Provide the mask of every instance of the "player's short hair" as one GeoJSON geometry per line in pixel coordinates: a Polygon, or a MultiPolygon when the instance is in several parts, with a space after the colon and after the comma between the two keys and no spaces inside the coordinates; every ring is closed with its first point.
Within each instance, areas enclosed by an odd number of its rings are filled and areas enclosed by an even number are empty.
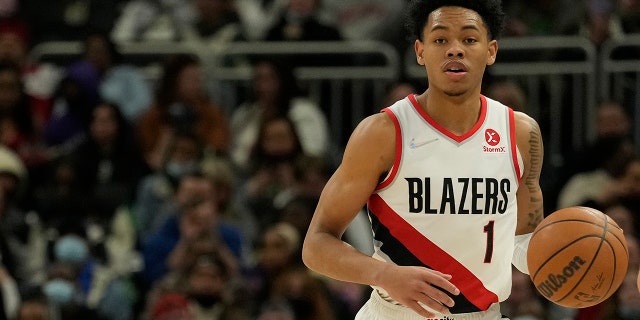
{"type": "Polygon", "coordinates": [[[501,0],[412,0],[407,7],[406,21],[405,26],[407,30],[410,41],[417,39],[423,40],[423,30],[431,13],[441,7],[450,6],[463,7],[474,11],[478,13],[487,27],[489,33],[488,35],[490,39],[495,39],[499,38],[504,27],[505,19],[505,14],[503,10],[501,0]]]}

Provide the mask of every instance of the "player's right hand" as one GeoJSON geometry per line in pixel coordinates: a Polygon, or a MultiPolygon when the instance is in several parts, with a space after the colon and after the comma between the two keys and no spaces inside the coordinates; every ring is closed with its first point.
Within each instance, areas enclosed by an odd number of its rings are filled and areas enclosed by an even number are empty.
{"type": "Polygon", "coordinates": [[[436,316],[433,312],[424,308],[420,303],[434,311],[443,314],[449,314],[449,308],[454,305],[453,299],[442,290],[445,290],[454,295],[458,295],[460,292],[458,288],[449,281],[453,276],[423,267],[390,265],[384,272],[380,279],[380,286],[387,291],[391,298],[403,305],[413,310],[422,316],[427,318],[436,316]]]}

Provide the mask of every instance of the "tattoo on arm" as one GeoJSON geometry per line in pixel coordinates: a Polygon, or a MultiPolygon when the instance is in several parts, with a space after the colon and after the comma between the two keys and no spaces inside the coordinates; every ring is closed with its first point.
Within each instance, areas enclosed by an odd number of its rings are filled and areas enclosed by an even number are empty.
{"type": "Polygon", "coordinates": [[[531,207],[532,212],[529,213],[531,226],[534,227],[538,225],[543,218],[543,200],[541,196],[541,192],[539,182],[540,174],[542,169],[543,153],[543,146],[540,128],[535,120],[531,119],[530,121],[529,144],[529,157],[530,167],[527,175],[525,178],[525,184],[529,191],[531,207]]]}

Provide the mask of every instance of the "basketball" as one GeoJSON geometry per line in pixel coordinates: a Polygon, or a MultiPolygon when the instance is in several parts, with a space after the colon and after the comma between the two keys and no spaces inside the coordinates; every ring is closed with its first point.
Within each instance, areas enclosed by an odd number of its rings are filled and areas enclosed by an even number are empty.
{"type": "Polygon", "coordinates": [[[618,289],[626,275],[629,257],[627,245],[622,229],[610,217],[593,208],[576,206],[560,209],[547,216],[534,230],[528,247],[527,260],[530,276],[538,292],[547,299],[561,306],[572,308],[583,308],[595,305],[607,299],[618,289]]]}

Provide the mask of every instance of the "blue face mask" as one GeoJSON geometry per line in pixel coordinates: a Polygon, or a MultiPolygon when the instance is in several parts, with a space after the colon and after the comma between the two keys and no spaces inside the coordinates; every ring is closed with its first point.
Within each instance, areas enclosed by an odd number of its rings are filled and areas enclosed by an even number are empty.
{"type": "Polygon", "coordinates": [[[54,249],[55,251],[55,256],[58,261],[67,262],[78,264],[83,263],[87,259],[88,255],[88,250],[85,240],[77,236],[65,236],[56,241],[54,249]]]}
{"type": "Polygon", "coordinates": [[[49,300],[59,305],[64,305],[68,304],[73,300],[75,293],[75,289],[73,285],[69,282],[65,280],[59,279],[53,279],[44,284],[43,291],[49,300]]]}

